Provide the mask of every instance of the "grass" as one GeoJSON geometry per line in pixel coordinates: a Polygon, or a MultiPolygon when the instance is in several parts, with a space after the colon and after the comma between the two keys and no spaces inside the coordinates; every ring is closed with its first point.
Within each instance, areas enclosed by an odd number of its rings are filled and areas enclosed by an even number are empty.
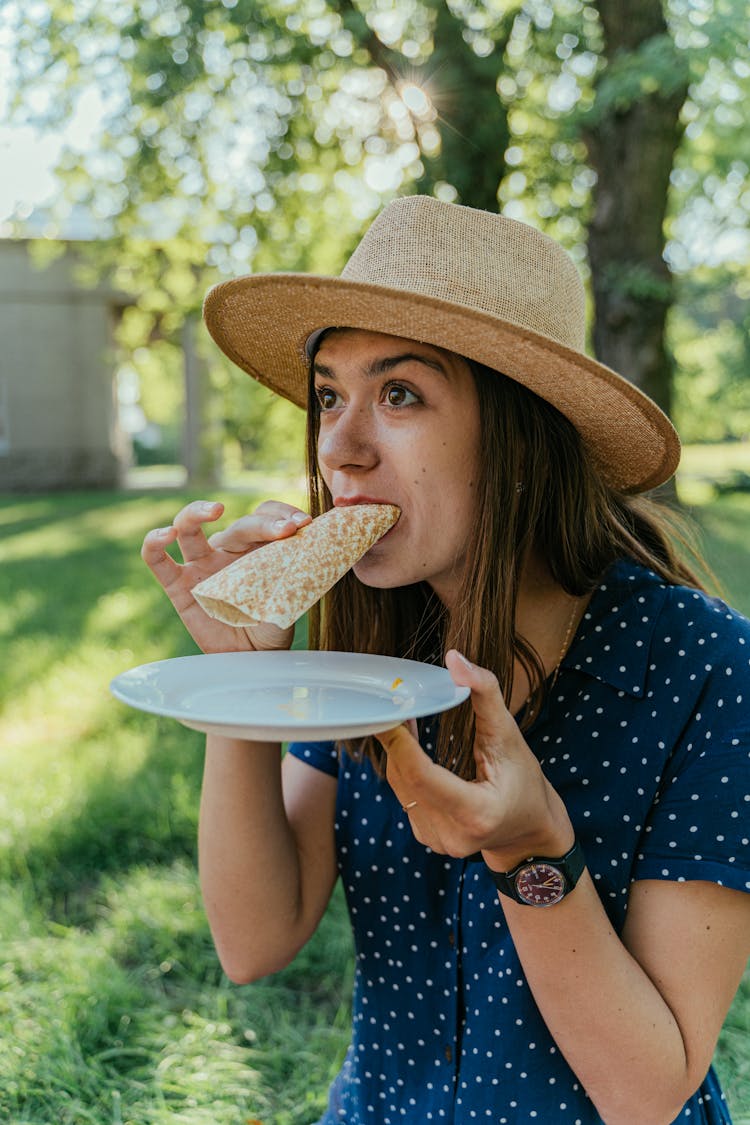
{"type": "Polygon", "coordinates": [[[2,542],[0,646],[5,656],[0,694],[0,944],[0,1120],[22,1125],[199,1123],[309,1125],[324,1109],[325,1092],[348,1043],[351,950],[342,901],[337,897],[318,935],[290,970],[252,988],[233,988],[220,973],[204,917],[195,872],[195,839],[203,738],[173,723],[130,711],[110,698],[108,684],[113,675],[136,663],[196,651],[161,592],[138,558],[140,541],[146,529],[168,522],[185,496],[169,495],[72,495],[4,500],[0,505],[0,538],[2,542]]]}
{"type": "MultiPolygon", "coordinates": [[[[288,970],[249,987],[232,987],[219,971],[203,913],[195,871],[195,838],[201,766],[201,737],[172,722],[125,709],[108,695],[108,680],[133,664],[196,651],[163,595],[138,558],[144,530],[168,522],[187,493],[76,494],[0,499],[0,650],[4,654],[0,701],[0,1120],[15,1125],[249,1125],[309,1125],[323,1112],[326,1091],[348,1043],[351,943],[342,900],[338,892],[319,932],[288,970]]],[[[707,552],[736,605],[750,614],[750,496],[725,496],[697,509],[706,537],[707,552]]],[[[738,1125],[750,1125],[750,980],[746,980],[724,1028],[717,1061],[738,1125]]],[[[250,502],[232,494],[228,514],[237,515],[250,502]]]]}

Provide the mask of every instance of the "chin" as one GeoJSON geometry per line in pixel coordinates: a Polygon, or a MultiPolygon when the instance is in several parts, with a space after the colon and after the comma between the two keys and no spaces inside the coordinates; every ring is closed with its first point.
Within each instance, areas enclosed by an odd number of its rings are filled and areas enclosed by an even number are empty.
{"type": "Polygon", "coordinates": [[[373,562],[366,563],[364,559],[359,561],[352,569],[357,579],[365,586],[377,589],[391,589],[412,584],[416,579],[403,574],[393,573],[391,569],[373,562]]]}

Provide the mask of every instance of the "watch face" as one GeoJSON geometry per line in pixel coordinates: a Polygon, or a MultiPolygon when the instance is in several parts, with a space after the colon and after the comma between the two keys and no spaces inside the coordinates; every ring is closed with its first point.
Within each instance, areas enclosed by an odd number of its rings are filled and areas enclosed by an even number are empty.
{"type": "Polygon", "coordinates": [[[517,874],[515,880],[516,891],[521,899],[529,905],[540,906],[554,905],[564,897],[565,891],[565,879],[561,872],[555,867],[548,863],[541,862],[525,865],[517,874]]]}

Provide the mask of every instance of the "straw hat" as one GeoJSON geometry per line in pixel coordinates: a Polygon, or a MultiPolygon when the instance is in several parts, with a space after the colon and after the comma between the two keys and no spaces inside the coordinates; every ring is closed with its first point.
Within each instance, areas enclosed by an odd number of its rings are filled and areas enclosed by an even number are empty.
{"type": "Polygon", "coordinates": [[[676,469],[680,452],[678,435],[663,412],[631,383],[585,354],[585,303],[583,285],[573,261],[558,244],[529,225],[496,214],[413,195],[390,203],[376,218],[339,277],[279,273],[243,277],[216,285],[207,295],[203,312],[208,330],[222,351],[238,366],[265,385],[304,408],[307,403],[308,341],[325,327],[350,327],[382,332],[435,345],[484,364],[521,383],[560,410],[579,430],[608,482],[623,491],[640,492],[666,481],[676,469]]]}

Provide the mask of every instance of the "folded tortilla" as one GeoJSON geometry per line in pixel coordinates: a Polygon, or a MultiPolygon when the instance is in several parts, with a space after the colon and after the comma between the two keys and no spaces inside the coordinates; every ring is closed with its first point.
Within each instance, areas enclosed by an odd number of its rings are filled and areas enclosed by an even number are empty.
{"type": "Polygon", "coordinates": [[[209,615],[227,624],[240,627],[267,621],[286,629],[313,605],[393,526],[400,514],[400,508],[387,504],[363,504],[333,508],[300,529],[291,537],[271,542],[239,558],[228,566],[195,586],[192,592],[196,600],[209,615]]]}

